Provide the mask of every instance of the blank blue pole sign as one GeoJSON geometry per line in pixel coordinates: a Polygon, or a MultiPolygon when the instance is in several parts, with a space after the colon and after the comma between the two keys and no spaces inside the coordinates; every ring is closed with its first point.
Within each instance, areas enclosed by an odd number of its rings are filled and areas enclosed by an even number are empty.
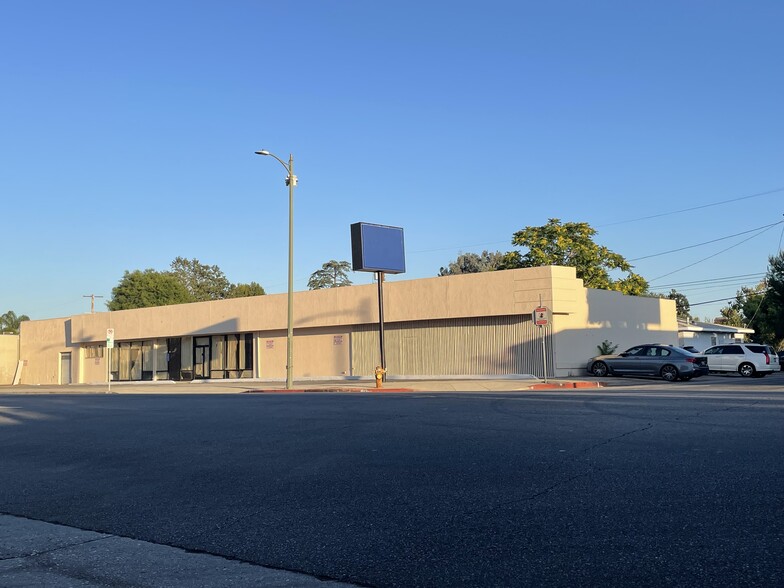
{"type": "Polygon", "coordinates": [[[381,272],[394,274],[405,273],[405,259],[403,229],[398,227],[359,222],[351,225],[351,231],[353,271],[381,272]]]}

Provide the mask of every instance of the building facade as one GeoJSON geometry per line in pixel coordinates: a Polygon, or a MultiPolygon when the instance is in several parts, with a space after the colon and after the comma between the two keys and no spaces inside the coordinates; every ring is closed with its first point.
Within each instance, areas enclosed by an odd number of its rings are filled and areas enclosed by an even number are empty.
{"type": "Polygon", "coordinates": [[[0,385],[5,385],[12,384],[18,366],[19,352],[19,336],[12,334],[0,334],[0,385]]]}
{"type": "Polygon", "coordinates": [[[686,321],[678,319],[678,326],[679,332],[678,337],[680,346],[693,346],[701,352],[712,346],[728,343],[740,343],[745,341],[747,337],[754,334],[754,329],[693,321],[686,321]]]}
{"type": "MultiPolygon", "coordinates": [[[[626,296],[616,292],[584,288],[573,268],[550,266],[415,280],[387,281],[384,286],[386,372],[399,376],[531,374],[542,377],[546,358],[548,377],[582,376],[587,359],[597,354],[598,344],[607,339],[625,348],[642,342],[679,343],[674,300],[626,296]],[[551,321],[546,327],[535,326],[530,313],[541,304],[551,309],[551,321]]],[[[96,383],[114,381],[175,380],[251,378],[273,380],[286,378],[287,295],[280,294],[83,315],[22,322],[18,357],[23,361],[22,382],[27,384],[96,383]],[[107,329],[114,329],[114,348],[106,348],[107,329]]],[[[380,362],[377,287],[373,284],[294,293],[294,378],[370,376],[380,362]]]]}

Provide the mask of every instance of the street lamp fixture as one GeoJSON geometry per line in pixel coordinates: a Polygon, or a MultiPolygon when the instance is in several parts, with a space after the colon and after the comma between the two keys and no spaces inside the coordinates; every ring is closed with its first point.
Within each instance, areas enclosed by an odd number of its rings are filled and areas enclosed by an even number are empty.
{"type": "Polygon", "coordinates": [[[288,247],[288,306],[287,329],[287,353],[286,376],[286,389],[291,389],[293,384],[293,273],[293,190],[297,183],[297,178],[293,172],[293,157],[290,153],[288,164],[278,157],[267,150],[258,150],[254,152],[259,155],[272,157],[278,161],[287,170],[286,184],[289,189],[289,221],[288,236],[289,240],[288,247]]]}

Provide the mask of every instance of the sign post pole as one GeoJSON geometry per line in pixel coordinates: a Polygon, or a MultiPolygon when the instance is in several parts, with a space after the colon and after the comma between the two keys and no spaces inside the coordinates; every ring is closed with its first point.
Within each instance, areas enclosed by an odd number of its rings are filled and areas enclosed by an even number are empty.
{"type": "Polygon", "coordinates": [[[544,327],[540,326],[540,330],[542,335],[542,346],[543,362],[544,382],[546,385],[547,381],[547,366],[546,349],[545,338],[544,327]]]}
{"type": "Polygon", "coordinates": [[[379,319],[379,329],[380,351],[381,366],[382,370],[381,373],[382,381],[386,381],[385,371],[386,369],[385,346],[384,329],[383,289],[384,272],[382,271],[377,272],[378,282],[379,319]]]}
{"type": "Polygon", "coordinates": [[[379,335],[380,357],[380,365],[375,368],[375,375],[378,383],[386,380],[386,373],[387,369],[385,351],[384,328],[384,314],[383,285],[386,273],[397,274],[405,272],[405,260],[403,236],[403,228],[359,222],[351,224],[352,264],[353,271],[362,271],[373,272],[378,280],[379,335]]]}
{"type": "Polygon", "coordinates": [[[107,359],[107,375],[108,389],[107,393],[111,393],[111,381],[112,377],[111,368],[112,350],[114,346],[114,337],[115,333],[113,328],[107,328],[106,333],[107,359]]]}
{"type": "Polygon", "coordinates": [[[546,346],[544,327],[549,325],[551,318],[550,310],[541,304],[532,312],[532,318],[534,323],[540,330],[542,345],[543,375],[544,384],[547,383],[547,369],[546,346]]]}

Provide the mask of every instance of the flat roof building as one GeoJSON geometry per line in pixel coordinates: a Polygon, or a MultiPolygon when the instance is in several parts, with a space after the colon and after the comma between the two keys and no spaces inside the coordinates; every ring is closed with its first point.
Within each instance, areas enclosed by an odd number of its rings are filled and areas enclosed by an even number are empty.
{"type": "MultiPolygon", "coordinates": [[[[571,267],[548,266],[543,267],[388,282],[384,286],[385,341],[387,373],[402,376],[520,374],[543,376],[542,340],[544,336],[549,378],[582,375],[588,359],[597,354],[597,346],[606,339],[624,349],[646,341],[677,345],[678,331],[674,300],[628,296],[618,292],[585,288],[571,267]],[[536,327],[530,313],[541,304],[551,310],[551,322],[545,327],[536,327]]],[[[18,357],[23,363],[21,382],[27,384],[92,383],[116,381],[255,378],[273,380],[286,378],[287,295],[278,294],[234,299],[80,315],[22,322],[18,357]],[[106,345],[107,329],[114,329],[114,348],[109,352],[106,345]]],[[[372,284],[294,293],[294,378],[336,376],[371,376],[379,362],[378,289],[372,284]]]]}

